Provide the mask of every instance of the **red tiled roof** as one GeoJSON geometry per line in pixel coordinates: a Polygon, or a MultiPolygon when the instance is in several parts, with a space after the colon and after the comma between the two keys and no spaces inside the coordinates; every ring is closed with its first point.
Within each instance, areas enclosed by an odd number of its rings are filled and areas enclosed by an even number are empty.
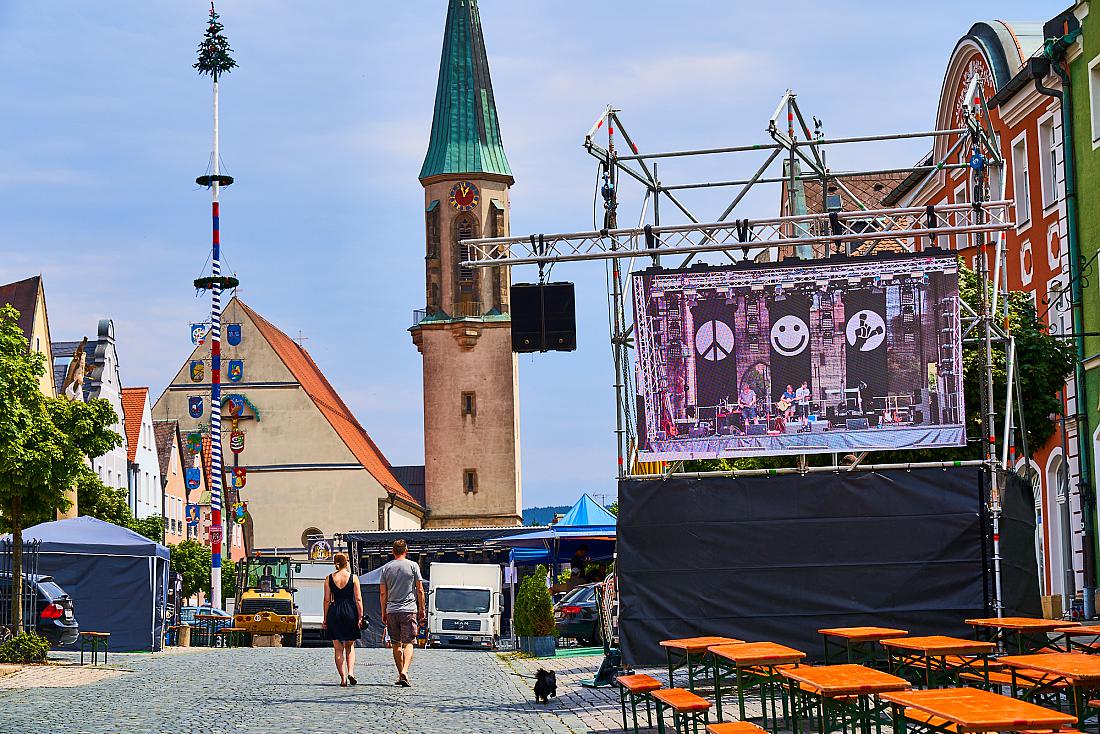
{"type": "Polygon", "coordinates": [[[420,506],[393,474],[390,464],[323,374],[308,352],[276,327],[245,304],[238,297],[237,302],[255,323],[259,330],[354,455],[359,462],[387,491],[395,494],[414,506],[420,506]]]}
{"type": "Polygon", "coordinates": [[[177,421],[171,420],[169,421],[154,421],[153,426],[161,474],[162,484],[167,483],[173,443],[176,443],[182,453],[183,447],[181,442],[176,441],[179,430],[177,421]]]}
{"type": "MultiPolygon", "coordinates": [[[[909,175],[906,171],[897,173],[879,173],[856,176],[845,176],[839,180],[847,189],[857,196],[864,205],[871,209],[883,208],[883,201],[899,183],[909,175]]],[[[824,211],[820,179],[808,179],[803,182],[808,213],[820,213],[824,211]]],[[[859,208],[849,195],[838,186],[836,181],[829,181],[828,194],[834,194],[840,197],[843,211],[857,211],[859,208]]]]}
{"type": "Polygon", "coordinates": [[[141,424],[145,405],[147,400],[149,387],[133,387],[131,388],[123,388],[121,396],[124,416],[123,417],[127,442],[128,460],[132,463],[135,459],[137,446],[140,438],[141,424]]]}
{"type": "MultiPolygon", "coordinates": [[[[0,305],[10,305],[20,312],[18,323],[25,336],[30,340],[41,280],[41,276],[33,276],[24,280],[0,286],[0,305]]],[[[47,369],[52,369],[52,365],[47,365],[47,369]]]]}

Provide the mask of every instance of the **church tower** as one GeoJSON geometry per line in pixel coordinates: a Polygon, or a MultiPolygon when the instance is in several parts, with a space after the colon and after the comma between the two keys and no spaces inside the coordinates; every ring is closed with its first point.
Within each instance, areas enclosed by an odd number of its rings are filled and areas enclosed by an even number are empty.
{"type": "Polygon", "coordinates": [[[423,358],[426,527],[510,526],[522,524],[517,359],[511,348],[511,321],[509,313],[509,268],[461,268],[469,253],[459,240],[509,235],[509,188],[514,180],[502,145],[487,58],[476,0],[449,0],[430,142],[419,178],[425,192],[426,256],[426,304],[410,331],[423,358]]]}

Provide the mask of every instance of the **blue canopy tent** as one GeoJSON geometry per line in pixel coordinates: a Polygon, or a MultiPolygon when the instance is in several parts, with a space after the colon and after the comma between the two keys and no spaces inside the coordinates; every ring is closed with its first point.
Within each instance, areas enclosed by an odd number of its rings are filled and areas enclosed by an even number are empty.
{"type": "Polygon", "coordinates": [[[616,517],[585,493],[559,522],[545,529],[492,539],[485,542],[512,548],[512,561],[517,565],[535,565],[541,563],[557,564],[569,561],[581,546],[587,547],[589,559],[596,561],[609,560],[614,556],[616,533],[616,517]]]}
{"type": "Polygon", "coordinates": [[[170,555],[169,549],[130,530],[87,516],[39,524],[23,531],[23,539],[41,541],[38,573],[51,576],[72,599],[76,618],[82,631],[110,632],[109,646],[112,651],[154,651],[162,649],[170,555]]]}

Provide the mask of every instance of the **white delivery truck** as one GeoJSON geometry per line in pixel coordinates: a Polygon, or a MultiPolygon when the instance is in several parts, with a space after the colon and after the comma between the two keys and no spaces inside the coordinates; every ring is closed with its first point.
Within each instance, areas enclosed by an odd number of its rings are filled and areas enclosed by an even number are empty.
{"type": "Polygon", "coordinates": [[[304,643],[308,645],[327,645],[322,631],[324,587],[326,577],[335,570],[331,561],[316,562],[308,561],[295,561],[295,583],[296,591],[295,598],[301,617],[304,643]]]}
{"type": "Polygon", "coordinates": [[[430,646],[472,647],[495,648],[500,638],[502,606],[502,568],[493,564],[431,563],[429,572],[430,586],[428,597],[428,641],[430,646]]]}

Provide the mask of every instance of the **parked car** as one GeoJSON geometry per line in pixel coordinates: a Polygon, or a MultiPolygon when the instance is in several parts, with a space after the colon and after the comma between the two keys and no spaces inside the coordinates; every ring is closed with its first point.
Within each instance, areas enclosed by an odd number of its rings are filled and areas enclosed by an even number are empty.
{"type": "Polygon", "coordinates": [[[201,606],[185,606],[181,607],[180,618],[182,624],[195,625],[196,623],[195,619],[196,615],[212,615],[225,618],[228,622],[232,622],[232,614],[224,610],[207,605],[201,606]]]}
{"type": "MultiPolygon", "coordinates": [[[[25,588],[34,587],[37,593],[36,612],[36,632],[50,642],[51,648],[75,643],[79,636],[79,625],[76,619],[72,600],[66,592],[49,576],[33,574],[23,574],[25,588]]],[[[10,610],[12,594],[12,575],[10,571],[0,572],[0,609],[10,610]]]]}
{"type": "Polygon", "coordinates": [[[596,598],[596,583],[579,586],[569,591],[554,607],[554,612],[557,634],[562,637],[575,638],[579,644],[586,646],[602,644],[602,635],[596,598]]]}

